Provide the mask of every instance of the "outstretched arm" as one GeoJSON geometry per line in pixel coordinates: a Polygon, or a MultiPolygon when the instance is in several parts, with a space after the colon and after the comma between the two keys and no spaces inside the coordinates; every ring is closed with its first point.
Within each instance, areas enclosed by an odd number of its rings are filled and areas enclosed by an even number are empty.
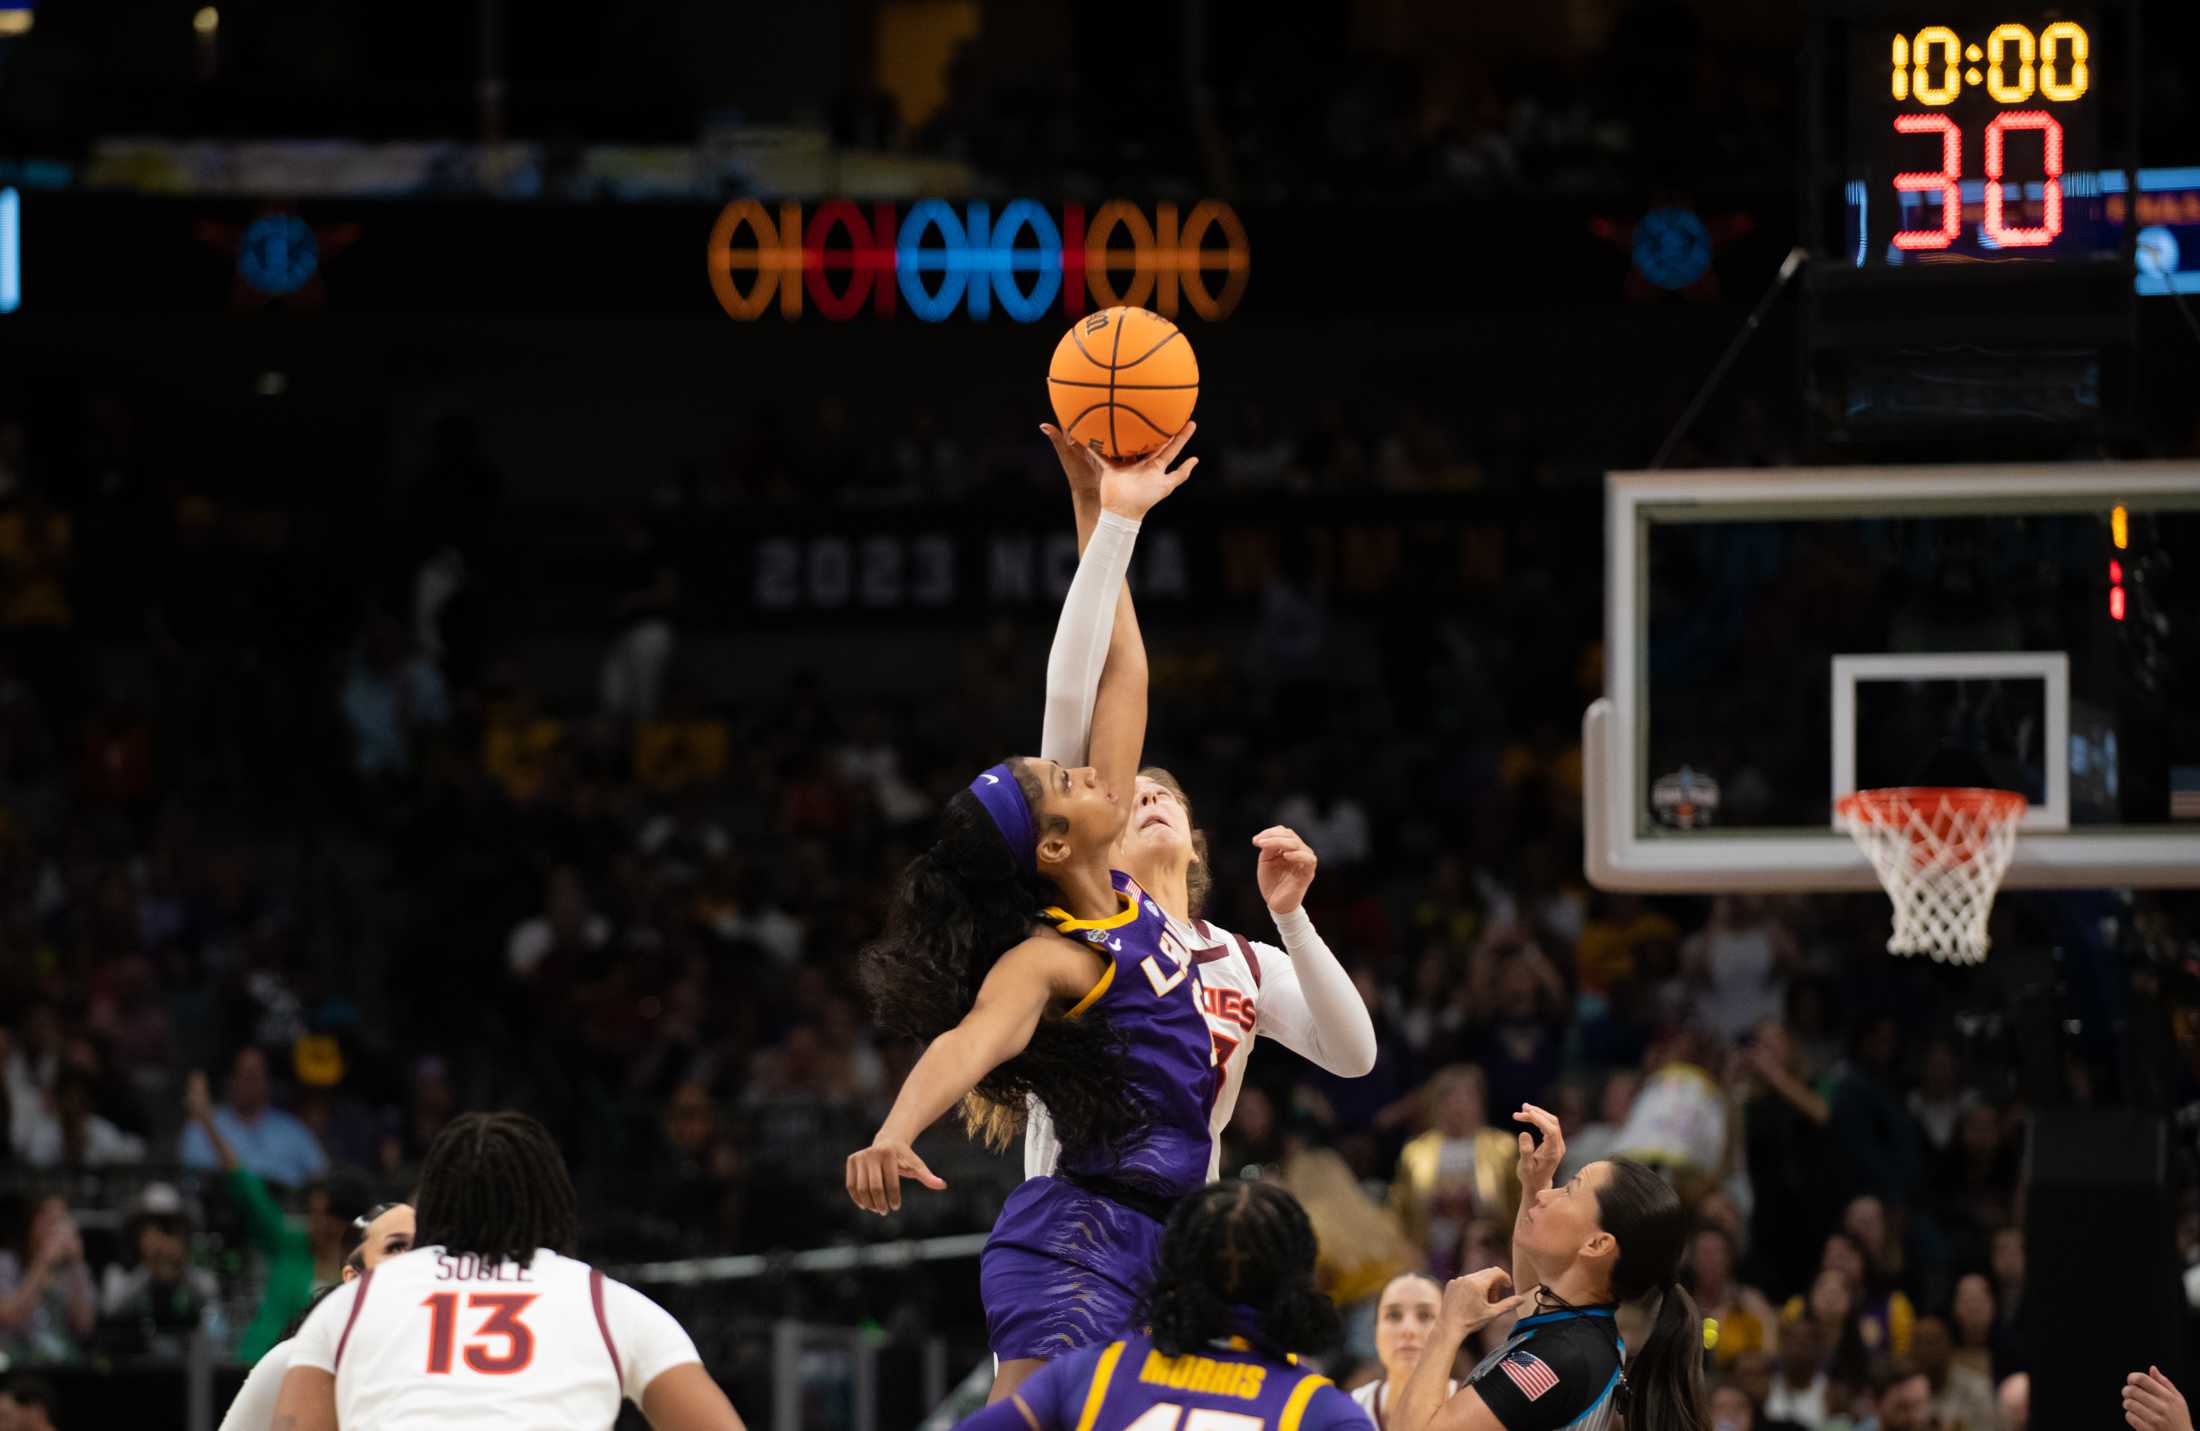
{"type": "Polygon", "coordinates": [[[1096,978],[1094,955],[1082,946],[1050,933],[1033,936],[1001,956],[987,975],[970,1010],[956,1027],[933,1039],[904,1082],[872,1145],[846,1159],[846,1188],[857,1205],[881,1215],[900,1208],[900,1180],[911,1176],[936,1191],[946,1186],[912,1151],[913,1141],[997,1067],[1025,1049],[1050,1001],[1083,997],[1096,978]]]}
{"type": "Polygon", "coordinates": [[[1301,837],[1286,827],[1274,826],[1252,839],[1259,852],[1256,877],[1288,957],[1264,984],[1258,1006],[1258,1030],[1340,1077],[1362,1077],[1374,1068],[1378,1050],[1371,1014],[1346,970],[1315,929],[1302,904],[1317,867],[1316,856],[1301,837]]]}
{"type": "MultiPolygon", "coordinates": [[[[1102,608],[1094,595],[1079,601],[1074,581],[1071,600],[1066,600],[1049,666],[1047,712],[1040,754],[1068,765],[1092,764],[1107,787],[1127,796],[1135,782],[1147,720],[1147,668],[1145,650],[1127,584],[1118,582],[1113,606],[1102,608]]],[[[1190,474],[1198,461],[1194,457],[1172,472],[1168,469],[1197,427],[1189,423],[1156,453],[1132,463],[1110,464],[1048,424],[1043,426],[1070,485],[1083,572],[1091,556],[1094,540],[1119,524],[1102,518],[1109,510],[1132,521],[1190,474]]]]}

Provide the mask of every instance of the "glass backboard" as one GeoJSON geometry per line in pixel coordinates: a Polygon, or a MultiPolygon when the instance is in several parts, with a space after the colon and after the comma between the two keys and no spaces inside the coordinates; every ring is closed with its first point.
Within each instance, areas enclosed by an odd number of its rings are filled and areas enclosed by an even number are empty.
{"type": "Polygon", "coordinates": [[[1611,474],[1607,502],[1608,693],[1585,722],[1590,878],[1610,888],[1668,889],[1871,887],[1872,872],[1833,821],[1833,801],[1850,790],[1893,785],[1981,785],[2023,792],[2029,803],[2009,886],[2200,886],[2200,463],[1802,469],[1755,473],[1611,474]]]}

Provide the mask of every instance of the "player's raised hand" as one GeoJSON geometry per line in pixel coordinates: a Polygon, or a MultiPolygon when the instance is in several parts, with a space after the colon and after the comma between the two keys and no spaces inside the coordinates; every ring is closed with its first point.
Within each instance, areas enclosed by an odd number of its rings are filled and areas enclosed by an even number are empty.
{"type": "Polygon", "coordinates": [[[881,1137],[867,1148],[850,1155],[846,1163],[846,1186],[851,1199],[860,1207],[880,1215],[899,1210],[902,1201],[900,1183],[905,1178],[913,1179],[932,1190],[944,1190],[947,1184],[930,1170],[905,1142],[881,1137]]]}
{"type": "Polygon", "coordinates": [[[1525,1194],[1531,1196],[1551,1185],[1565,1152],[1565,1142],[1558,1118],[1536,1105],[1524,1104],[1514,1116],[1514,1121],[1531,1124],[1541,1135],[1540,1143],[1528,1132],[1518,1134],[1518,1175],[1525,1194]]]}
{"type": "Polygon", "coordinates": [[[1187,479],[1199,462],[1195,457],[1170,470],[1170,466],[1196,431],[1196,423],[1189,422],[1155,452],[1136,459],[1118,462],[1102,461],[1100,494],[1103,510],[1137,521],[1187,479]]]}
{"type": "Polygon", "coordinates": [[[1455,1331],[1463,1335],[1469,1334],[1526,1304],[1527,1296],[1513,1294],[1511,1277],[1504,1268],[1493,1267],[1450,1280],[1445,1287],[1439,1316],[1455,1331]]]}
{"type": "Polygon", "coordinates": [[[1297,833],[1281,825],[1271,827],[1254,836],[1252,842],[1259,851],[1256,876],[1261,895],[1273,916],[1283,916],[1298,910],[1316,872],[1318,862],[1314,852],[1297,833]]]}
{"type": "Polygon", "coordinates": [[[2185,1398],[2157,1367],[2150,1367],[2147,1372],[2129,1374],[2122,1390],[2122,1403],[2126,1421],[2138,1431],[2193,1431],[2193,1424],[2185,1398]]]}
{"type": "Polygon", "coordinates": [[[1073,441],[1054,424],[1041,424],[1040,429],[1054,449],[1075,500],[1099,500],[1101,480],[1106,464],[1099,454],[1087,446],[1073,441]]]}

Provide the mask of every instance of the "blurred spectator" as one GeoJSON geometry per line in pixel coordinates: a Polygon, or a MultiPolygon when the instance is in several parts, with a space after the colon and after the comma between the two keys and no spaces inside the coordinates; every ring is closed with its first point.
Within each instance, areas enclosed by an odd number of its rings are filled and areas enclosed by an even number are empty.
{"type": "Polygon", "coordinates": [[[59,1414],[59,1401],[52,1384],[43,1377],[28,1372],[16,1372],[0,1384],[0,1431],[58,1431],[62,1424],[59,1414]]]}
{"type": "Polygon", "coordinates": [[[1728,1149],[1730,1106],[1726,1095],[1709,1070],[1710,1046],[1702,1034],[1686,1029],[1658,1043],[1645,1063],[1650,1071],[1612,1148],[1613,1154],[1652,1164],[1665,1172],[1688,1201],[1700,1196],[1724,1170],[1728,1149]]]}
{"type": "Polygon", "coordinates": [[[235,1353],[240,1361],[255,1362],[278,1341],[310,1298],[315,1268],[315,1239],[309,1230],[294,1225],[270,1195],[264,1178],[244,1163],[229,1140],[201,1073],[194,1072],[187,1078],[184,1102],[187,1140],[196,1134],[209,1151],[210,1165],[221,1173],[218,1184],[231,1199],[244,1223],[247,1243],[262,1258],[261,1301],[251,1321],[241,1332],[235,1353]]]}
{"type": "Polygon", "coordinates": [[[1896,1362],[1874,1377],[1872,1381],[1876,1431],[1934,1431],[1930,1386],[1924,1373],[1907,1363],[1896,1362]]]}
{"type": "Polygon", "coordinates": [[[680,589],[677,568],[660,553],[653,535],[643,521],[630,518],[621,524],[627,570],[624,590],[615,603],[612,638],[600,674],[600,710],[613,719],[650,720],[657,718],[676,641],[675,628],[680,589]]]}
{"type": "Polygon", "coordinates": [[[1680,940],[1680,929],[1669,917],[1649,907],[1640,894],[1605,893],[1598,896],[1596,912],[1584,927],[1577,945],[1576,964],[1581,993],[1603,997],[1617,985],[1638,975],[1638,952],[1644,945],[1680,940]]]}
{"type": "Polygon", "coordinates": [[[1416,965],[1410,985],[1392,985],[1385,993],[1384,1014],[1409,1049],[1417,1066],[1443,1063],[1449,1051],[1455,1049],[1466,1026],[1468,994],[1449,951],[1439,943],[1425,948],[1416,965]]]}
{"type": "Polygon", "coordinates": [[[2029,1419],[2030,1383],[2028,1373],[2018,1372],[2003,1379],[1997,1389],[1996,1402],[2000,1431],[2028,1431],[2029,1419]]]}
{"type": "Polygon", "coordinates": [[[1712,1359],[1720,1367],[1729,1366],[1746,1353],[1770,1349],[1773,1330],[1779,1323],[1777,1314],[1761,1292],[1736,1280],[1737,1253],[1731,1237],[1723,1228],[1702,1225],[1693,1235],[1683,1269],[1684,1278],[1705,1317],[1718,1325],[1712,1359]]]}
{"type": "Polygon", "coordinates": [[[1557,1179],[1563,1183],[1586,1166],[1609,1156],[1630,1114],[1641,1084],[1641,1075],[1631,1069],[1614,1070],[1604,1078],[1600,1091],[1596,1119],[1577,1130],[1568,1129],[1566,1157],[1557,1174],[1557,1179]]]}
{"type": "Polygon", "coordinates": [[[1825,1166],[1824,1129],[1832,1113],[1825,1097],[1801,1078],[1799,1053],[1782,1024],[1769,1020],[1759,1026],[1742,1051],[1751,1079],[1744,1092],[1743,1117],[1747,1170],[1755,1199],[1751,1239],[1752,1257],[1775,1286],[1793,1286],[1811,1274],[1819,1251],[1818,1232],[1830,1221],[1833,1202],[1825,1166]]]}
{"type": "Polygon", "coordinates": [[[556,955],[563,964],[576,963],[605,946],[611,938],[611,923],[591,906],[580,872],[571,865],[558,865],[545,882],[544,911],[519,922],[512,930],[506,944],[506,966],[513,977],[525,982],[536,977],[539,970],[556,955]]]}
{"type": "Polygon", "coordinates": [[[1807,1298],[1795,1297],[1781,1310],[1783,1324],[1806,1322],[1812,1326],[1812,1339],[1818,1350],[1821,1367],[1832,1381],[1860,1387],[1874,1362],[1885,1357],[1883,1329],[1877,1329],[1868,1340],[1859,1308],[1857,1287],[1848,1275],[1832,1267],[1822,1270],[1813,1281],[1807,1298]]]}
{"type": "Polygon", "coordinates": [[[1959,1277],[1954,1290],[1951,1317],[1956,1342],[1955,1357],[1956,1362],[1998,1383],[2007,1372],[2006,1332],[1999,1322],[1992,1283],[1984,1274],[1973,1272],[1959,1277]]]}
{"type": "MultiPolygon", "coordinates": [[[[1901,1239],[1889,1226],[1889,1214],[1879,1199],[1866,1195],[1853,1199],[1844,1210],[1841,1227],[1849,1243],[1862,1258],[1863,1271],[1862,1282],[1868,1304],[1901,1294],[1898,1289],[1910,1267],[1901,1239]]],[[[1906,1345],[1897,1347],[1897,1356],[1909,1356],[1906,1345]]]]}
{"type": "Polygon", "coordinates": [[[1978,1101],[1978,1094],[1960,1084],[1960,1066],[1954,1045],[1946,1039],[1937,1039],[1927,1046],[1922,1063],[1918,1087],[1909,1095],[1908,1106],[1933,1153],[1946,1152],[1954,1138],[1958,1123],[1978,1101]]]}
{"type": "Polygon", "coordinates": [[[1491,1103],[1509,1114],[1523,1104],[1542,1101],[1560,1073],[1569,1003],[1564,981],[1552,961],[1522,925],[1493,923],[1470,957],[1468,984],[1470,1046],[1487,1076],[1491,1103]]]}
{"type": "Polygon", "coordinates": [[[2001,1227],[1991,1237],[1991,1267],[1997,1302],[1997,1344],[2004,1352],[1997,1366],[1997,1372],[2024,1372],[2030,1369],[2026,1333],[2027,1311],[2026,1248],[2024,1231],[2019,1225],[2001,1227]]]}
{"type": "Polygon", "coordinates": [[[1709,924],[1682,943],[1683,970],[1702,988],[1697,1001],[1697,1015],[1720,1041],[1731,1044],[1783,1010],[1787,980],[1801,967],[1801,954],[1792,935],[1772,916],[1761,896],[1722,894],[1714,899],[1709,924]]]}
{"type": "Polygon", "coordinates": [[[1906,1293],[1880,1279],[1857,1240],[1845,1233],[1835,1233],[1827,1238],[1820,1270],[1837,1272],[1853,1292],[1856,1315],[1868,1350],[1876,1360],[1908,1357],[1916,1312],[1906,1293]]]}
{"type": "Polygon", "coordinates": [[[0,1247],[0,1352],[13,1362],[67,1362],[73,1360],[97,1321],[97,1300],[78,1227],[62,1195],[49,1194],[33,1200],[26,1216],[11,1220],[9,1244],[0,1247]]]}
{"type": "Polygon", "coordinates": [[[186,1125],[179,1144],[179,1157],[184,1166],[205,1172],[223,1165],[207,1129],[217,1129],[241,1165],[272,1184],[297,1189],[327,1173],[327,1158],[311,1132],[295,1117],[270,1105],[270,1076],[265,1056],[256,1046],[246,1045],[235,1055],[229,1080],[227,1101],[210,1109],[210,1121],[194,1120],[186,1125]]]}
{"type": "Polygon", "coordinates": [[[1486,1083],[1479,1067],[1456,1064],[1435,1074],[1425,1089],[1429,1130],[1407,1143],[1399,1156],[1388,1201],[1410,1241],[1425,1250],[1429,1267],[1444,1279],[1463,1274],[1462,1257],[1468,1229],[1477,1220],[1510,1229],[1518,1207],[1517,1142],[1514,1133],[1488,1125],[1486,1083]]]}
{"type": "Polygon", "coordinates": [[[122,1132],[115,1125],[92,1111],[97,1088],[91,1074],[72,1066],[61,1071],[55,1087],[53,1114],[34,1118],[28,1128],[17,1131],[19,1154],[27,1165],[39,1168],[91,1169],[141,1161],[146,1149],[143,1140],[122,1132]]]}
{"type": "Polygon", "coordinates": [[[445,726],[451,719],[450,698],[442,675],[426,657],[411,650],[403,629],[389,616],[379,613],[369,621],[341,690],[340,706],[353,738],[353,764],[358,774],[371,781],[403,779],[413,772],[417,740],[425,733],[445,726]]]}
{"type": "Polygon", "coordinates": [[[49,1000],[33,999],[24,1008],[10,1040],[5,1043],[4,1077],[10,1106],[11,1136],[19,1141],[45,1115],[45,1101],[55,1088],[62,1064],[63,1032],[58,1012],[49,1000]]]}
{"type": "Polygon", "coordinates": [[[1931,1409],[1939,1431],[1994,1431],[1997,1420],[1992,1383],[1985,1374],[1956,1362],[1954,1338],[1945,1320],[1930,1316],[1918,1319],[1912,1333],[1912,1347],[1917,1368],[1926,1378],[1931,1389],[1931,1409]]]}
{"type": "Polygon", "coordinates": [[[164,1183],[150,1183],[141,1191],[124,1231],[124,1246],[135,1255],[131,1264],[115,1263],[106,1268],[100,1295],[100,1318],[114,1331],[117,1343],[139,1352],[165,1351],[169,1355],[181,1354],[183,1339],[203,1325],[217,1338],[222,1334],[219,1316],[221,1287],[212,1271],[187,1263],[188,1209],[174,1187],[164,1183]]]}
{"type": "Polygon", "coordinates": [[[1900,1025],[1891,1015],[1882,1014],[1865,1020],[1858,1028],[1851,1062],[1834,1086],[1831,1123],[1848,1175],[1847,1195],[1868,1193],[1905,1206],[1920,1188],[1923,1174],[1922,1140],[1898,1090],[1895,1071],[1901,1038],[1900,1025]]]}
{"type": "Polygon", "coordinates": [[[1748,1396],[1735,1382],[1730,1379],[1716,1382],[1710,1390],[1709,1405],[1712,1431],[1756,1431],[1758,1424],[1757,1409],[1748,1396]]]}
{"type": "Polygon", "coordinates": [[[1778,1332],[1778,1355],[1764,1410],[1769,1421],[1795,1423],[1808,1428],[1818,1428],[1828,1419],[1826,1355],[1817,1322],[1809,1317],[1783,1323],[1778,1332]]]}

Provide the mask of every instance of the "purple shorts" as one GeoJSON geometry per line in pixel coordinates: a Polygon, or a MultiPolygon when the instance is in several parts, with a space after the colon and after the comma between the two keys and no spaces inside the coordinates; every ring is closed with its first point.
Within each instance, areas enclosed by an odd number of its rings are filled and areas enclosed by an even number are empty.
{"type": "Polygon", "coordinates": [[[1027,1178],[1007,1198],[980,1260],[981,1294],[987,1318],[989,1348],[1000,1359],[1057,1357],[1078,1348],[1108,1341],[1128,1330],[1159,1253],[1163,1226],[1151,1217],[1053,1177],[1027,1178]]]}

